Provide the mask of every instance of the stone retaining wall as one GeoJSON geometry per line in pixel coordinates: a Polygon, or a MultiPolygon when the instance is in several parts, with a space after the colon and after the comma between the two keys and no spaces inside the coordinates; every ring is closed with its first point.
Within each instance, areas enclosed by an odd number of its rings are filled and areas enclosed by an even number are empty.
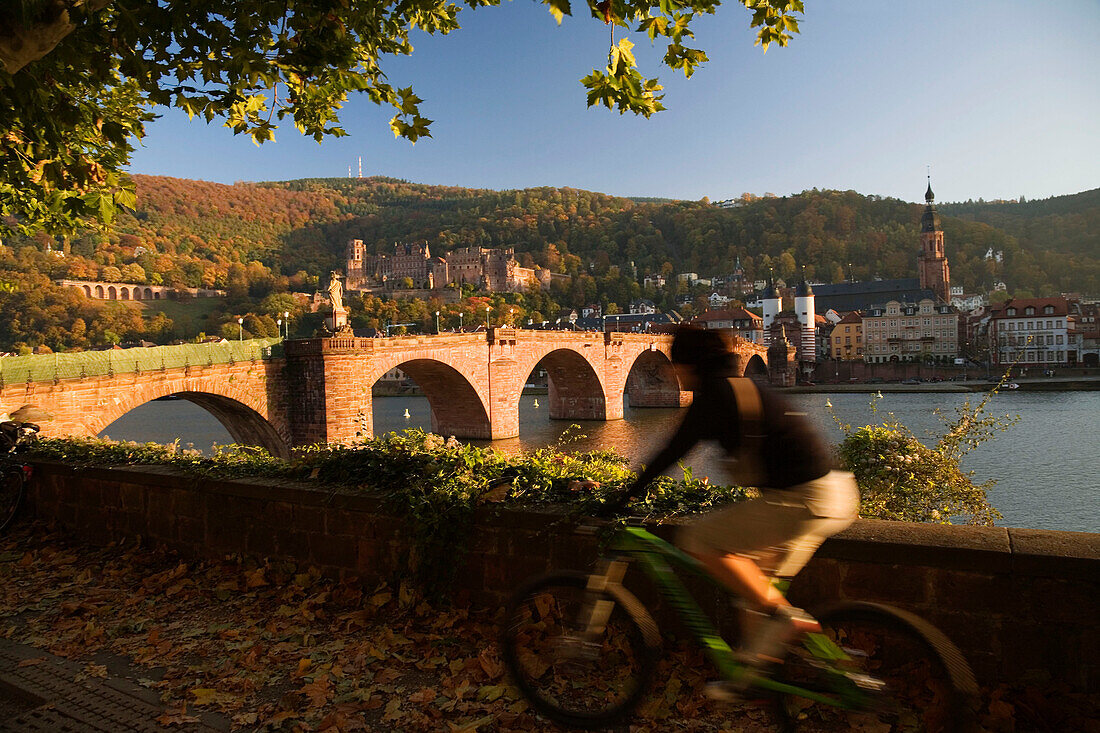
{"type": "MultiPolygon", "coordinates": [[[[1100,687],[1096,651],[1100,645],[1100,534],[859,520],[851,529],[829,540],[792,586],[791,600],[808,608],[835,599],[858,599],[885,602],[915,611],[942,629],[959,645],[983,683],[1058,680],[1092,691],[1100,687]]],[[[386,513],[376,497],[270,480],[215,481],[182,476],[162,468],[78,469],[56,464],[40,464],[30,494],[30,508],[38,519],[58,525],[86,542],[102,544],[138,535],[192,557],[216,557],[230,552],[309,561],[330,573],[386,578],[400,572],[409,548],[409,533],[401,520],[386,513]]],[[[597,554],[594,540],[545,529],[554,514],[489,506],[479,512],[464,562],[458,567],[456,591],[477,603],[500,604],[525,577],[554,568],[585,568],[597,554]]],[[[699,602],[726,624],[733,620],[728,601],[703,590],[699,602]]],[[[630,587],[648,601],[653,594],[637,572],[627,576],[630,587]]],[[[670,523],[655,530],[666,537],[676,528],[670,523]]],[[[662,624],[669,631],[675,626],[666,618],[662,624]]]]}

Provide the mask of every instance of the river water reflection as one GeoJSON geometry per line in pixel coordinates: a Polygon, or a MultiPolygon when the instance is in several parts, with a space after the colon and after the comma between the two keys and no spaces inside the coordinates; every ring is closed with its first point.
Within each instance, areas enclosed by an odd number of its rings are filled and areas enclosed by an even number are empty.
{"type": "MultiPolygon", "coordinates": [[[[1100,392],[1010,392],[997,395],[991,405],[997,414],[1020,414],[1020,423],[967,455],[962,468],[975,472],[975,481],[997,480],[989,499],[1004,515],[1001,526],[1100,532],[1100,503],[1096,495],[1096,466],[1100,448],[1096,419],[1100,412],[1100,392]]],[[[146,404],[119,419],[103,432],[115,439],[168,442],[178,438],[206,451],[213,443],[231,443],[231,438],[214,418],[201,408],[184,401],[163,401],[146,404]]],[[[649,457],[679,422],[682,412],[676,409],[626,409],[624,420],[578,423],[584,436],[569,444],[572,449],[614,448],[629,458],[635,467],[649,457]]],[[[970,395],[955,393],[886,393],[878,403],[879,415],[889,412],[923,438],[943,425],[933,410],[950,413],[970,395]]],[[[840,441],[842,432],[827,415],[827,399],[840,419],[855,426],[876,422],[869,407],[869,394],[791,394],[789,400],[819,425],[834,443],[840,441]]],[[[511,453],[540,447],[557,442],[571,422],[550,420],[545,405],[535,407],[537,396],[523,396],[520,406],[520,437],[492,442],[494,448],[511,453]]],[[[408,396],[374,399],[375,433],[412,428],[430,429],[430,412],[426,397],[408,396]]],[[[722,479],[716,450],[711,446],[700,446],[685,459],[697,476],[710,476],[714,482],[722,479]]]]}

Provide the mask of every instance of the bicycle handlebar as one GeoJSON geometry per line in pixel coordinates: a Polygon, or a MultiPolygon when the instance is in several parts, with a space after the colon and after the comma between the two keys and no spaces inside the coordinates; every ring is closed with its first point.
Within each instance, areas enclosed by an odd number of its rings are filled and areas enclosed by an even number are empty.
{"type": "Polygon", "coordinates": [[[40,430],[39,426],[33,423],[8,420],[0,423],[0,439],[5,444],[6,452],[12,452],[34,440],[40,430]]]}

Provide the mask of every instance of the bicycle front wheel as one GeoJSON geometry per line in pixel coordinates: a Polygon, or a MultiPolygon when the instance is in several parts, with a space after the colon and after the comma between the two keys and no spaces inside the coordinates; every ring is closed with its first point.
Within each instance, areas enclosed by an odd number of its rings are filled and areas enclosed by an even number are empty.
{"type": "Polygon", "coordinates": [[[969,730],[977,686],[972,672],[956,646],[940,630],[913,614],[888,606],[863,602],[840,604],[817,615],[826,635],[849,656],[849,660],[824,664],[804,648],[791,652],[778,675],[782,681],[821,692],[835,694],[854,706],[850,710],[791,695],[779,697],[779,712],[785,731],[810,733],[850,729],[914,733],[944,733],[969,730]]]}
{"type": "Polygon", "coordinates": [[[9,465],[4,467],[0,477],[0,534],[4,533],[15,520],[22,506],[25,493],[25,480],[22,467],[17,465],[9,465]]]}
{"type": "Polygon", "coordinates": [[[560,571],[528,582],[515,593],[506,610],[503,644],[503,658],[518,688],[537,711],[559,724],[585,728],[602,727],[624,718],[636,707],[646,690],[659,654],[660,640],[655,621],[634,596],[618,586],[599,591],[588,591],[588,574],[560,571]]]}

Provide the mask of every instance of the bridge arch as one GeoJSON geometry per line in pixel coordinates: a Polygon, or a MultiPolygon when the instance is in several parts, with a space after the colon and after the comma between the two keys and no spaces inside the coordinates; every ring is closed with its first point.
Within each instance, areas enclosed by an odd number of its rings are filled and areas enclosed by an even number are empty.
{"type": "Polygon", "coordinates": [[[169,372],[169,379],[133,377],[133,383],[127,385],[124,377],[118,388],[100,391],[89,409],[84,409],[78,423],[85,434],[94,436],[99,434],[112,423],[135,408],[162,397],[175,395],[201,407],[219,421],[237,444],[260,446],[277,457],[290,457],[290,434],[281,412],[272,413],[267,392],[267,381],[262,370],[258,372],[244,363],[226,373],[216,366],[214,371],[196,376],[169,372]]]}
{"type": "Polygon", "coordinates": [[[269,421],[258,404],[249,404],[262,401],[254,395],[248,395],[246,390],[227,390],[230,394],[194,389],[174,390],[170,387],[160,388],[154,384],[131,391],[126,398],[109,401],[85,423],[89,435],[97,435],[118,419],[136,408],[162,397],[174,395],[201,407],[213,416],[226,430],[237,444],[259,446],[273,455],[286,458],[290,456],[289,443],[285,426],[281,430],[269,421]]]}
{"type": "Polygon", "coordinates": [[[682,391],[679,378],[668,356],[659,349],[645,349],[639,353],[631,365],[626,378],[624,391],[631,407],[679,407],[690,404],[690,394],[682,391]]]}
{"type": "Polygon", "coordinates": [[[273,455],[286,458],[290,456],[288,440],[261,414],[254,409],[239,401],[223,395],[201,392],[178,392],[178,396],[203,408],[217,419],[231,435],[237,444],[258,446],[263,448],[273,455]]]}
{"type": "Polygon", "coordinates": [[[748,377],[758,377],[764,379],[768,378],[768,366],[759,354],[753,354],[744,365],[744,369],[742,375],[748,377]]]}
{"type": "MultiPolygon", "coordinates": [[[[237,444],[262,447],[273,455],[285,458],[290,456],[289,444],[284,427],[282,432],[259,411],[240,399],[222,394],[198,391],[182,391],[137,389],[132,390],[128,398],[101,402],[100,409],[85,412],[83,421],[78,425],[66,419],[67,427],[60,433],[54,431],[51,422],[41,418],[40,426],[44,434],[54,436],[63,434],[97,436],[117,420],[133,410],[161,397],[174,395],[201,407],[213,416],[226,430],[237,444]]],[[[30,401],[11,411],[53,415],[56,408],[44,406],[30,401]]]]}
{"type": "Polygon", "coordinates": [[[551,348],[532,363],[519,364],[516,372],[517,382],[507,395],[510,409],[514,409],[518,418],[518,406],[523,384],[534,369],[539,366],[546,370],[548,378],[548,411],[550,419],[603,420],[608,419],[606,388],[599,374],[587,357],[574,347],[551,348]]]}
{"type": "MultiPolygon", "coordinates": [[[[364,388],[368,394],[381,376],[395,368],[400,369],[420,387],[428,401],[431,409],[431,431],[441,435],[454,435],[466,438],[491,439],[492,435],[488,409],[478,390],[462,372],[447,363],[432,358],[416,358],[409,360],[380,363],[368,374],[364,388]]],[[[372,414],[362,414],[358,417],[364,429],[362,433],[374,434],[372,410],[372,414]]]]}

